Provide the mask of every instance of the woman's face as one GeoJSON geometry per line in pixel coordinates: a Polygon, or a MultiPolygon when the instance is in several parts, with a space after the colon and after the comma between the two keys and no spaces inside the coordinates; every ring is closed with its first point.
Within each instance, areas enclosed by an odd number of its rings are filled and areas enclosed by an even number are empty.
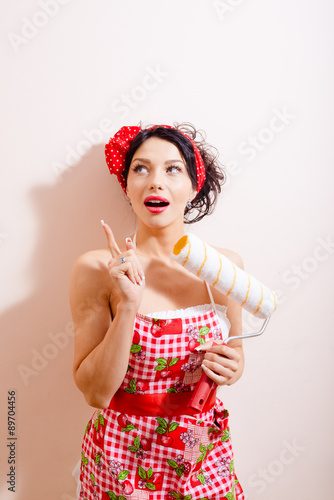
{"type": "Polygon", "coordinates": [[[130,166],[127,179],[127,193],[133,208],[139,219],[149,226],[156,227],[163,227],[169,225],[177,220],[183,222],[184,212],[187,202],[195,197],[196,193],[192,186],[185,163],[177,147],[169,141],[155,137],[151,137],[141,144],[134,154],[130,166]]]}

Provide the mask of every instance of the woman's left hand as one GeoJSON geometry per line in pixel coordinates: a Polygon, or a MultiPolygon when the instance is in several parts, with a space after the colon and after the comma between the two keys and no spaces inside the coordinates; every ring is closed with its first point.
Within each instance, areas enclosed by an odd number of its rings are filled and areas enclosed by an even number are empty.
{"type": "Polygon", "coordinates": [[[243,361],[244,363],[242,346],[234,347],[224,344],[222,340],[216,340],[215,343],[220,345],[212,346],[212,341],[208,342],[200,346],[199,352],[206,352],[202,363],[202,367],[207,376],[219,385],[231,385],[239,379],[243,370],[243,361]]]}

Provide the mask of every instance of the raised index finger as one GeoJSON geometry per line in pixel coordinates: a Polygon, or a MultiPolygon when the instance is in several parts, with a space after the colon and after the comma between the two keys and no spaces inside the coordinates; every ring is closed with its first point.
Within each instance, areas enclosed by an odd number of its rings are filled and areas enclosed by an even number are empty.
{"type": "Polygon", "coordinates": [[[118,255],[122,253],[121,252],[114,237],[113,233],[110,227],[102,220],[101,219],[101,223],[104,229],[107,239],[108,247],[113,258],[114,257],[118,255]]]}

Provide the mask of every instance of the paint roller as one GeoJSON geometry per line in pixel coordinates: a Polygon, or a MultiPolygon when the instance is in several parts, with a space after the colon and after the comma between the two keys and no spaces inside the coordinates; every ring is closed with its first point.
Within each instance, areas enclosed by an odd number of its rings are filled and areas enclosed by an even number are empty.
{"type": "MultiPolygon", "coordinates": [[[[271,315],[277,308],[277,298],[274,292],[236,265],[225,256],[193,234],[188,234],[181,237],[175,245],[172,254],[172,258],[192,273],[204,280],[219,291],[237,303],[255,316],[265,320],[260,331],[248,334],[233,336],[224,339],[224,343],[228,344],[231,340],[235,340],[258,336],[263,333],[269,321],[271,315]]],[[[211,391],[216,384],[203,372],[188,406],[198,411],[202,410],[211,391]]]]}

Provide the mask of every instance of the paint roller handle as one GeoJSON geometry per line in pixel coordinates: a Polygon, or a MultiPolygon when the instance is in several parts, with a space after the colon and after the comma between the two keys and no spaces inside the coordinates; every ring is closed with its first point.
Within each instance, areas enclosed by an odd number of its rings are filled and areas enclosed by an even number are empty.
{"type": "Polygon", "coordinates": [[[195,390],[194,389],[192,397],[187,405],[189,407],[201,413],[206,402],[208,398],[216,383],[211,379],[203,372],[195,390]]]}
{"type": "MultiPolygon", "coordinates": [[[[203,372],[195,390],[194,389],[193,395],[189,402],[187,406],[202,413],[204,407],[210,395],[212,390],[218,385],[203,372]]],[[[216,342],[213,342],[212,346],[220,345],[216,342]]]]}

